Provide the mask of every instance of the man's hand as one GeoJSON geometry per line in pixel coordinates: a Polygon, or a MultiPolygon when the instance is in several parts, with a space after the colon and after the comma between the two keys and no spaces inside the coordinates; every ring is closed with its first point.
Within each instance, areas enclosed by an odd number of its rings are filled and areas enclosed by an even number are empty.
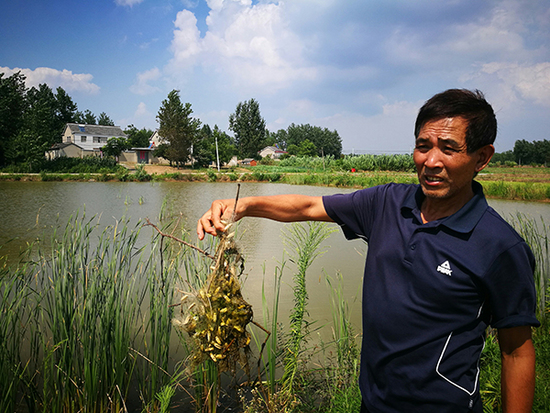
{"type": "MultiPolygon", "coordinates": [[[[197,226],[197,233],[200,240],[204,239],[205,233],[217,236],[219,232],[224,232],[225,225],[220,221],[230,219],[233,213],[233,208],[235,204],[235,199],[226,199],[224,200],[217,200],[213,202],[210,208],[199,220],[197,226]]],[[[235,221],[241,218],[235,215],[235,221]]]]}

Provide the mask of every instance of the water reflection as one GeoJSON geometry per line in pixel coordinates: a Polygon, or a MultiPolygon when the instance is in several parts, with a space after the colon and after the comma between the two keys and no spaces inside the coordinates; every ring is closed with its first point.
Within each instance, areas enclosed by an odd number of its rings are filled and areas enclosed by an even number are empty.
{"type": "MultiPolygon", "coordinates": [[[[0,221],[0,254],[15,258],[20,249],[39,237],[48,237],[57,226],[63,227],[71,215],[86,213],[87,217],[97,216],[103,226],[112,225],[124,216],[134,223],[147,218],[157,223],[161,213],[169,217],[182,219],[195,242],[195,227],[198,219],[215,198],[235,198],[237,185],[226,183],[195,183],[163,182],[158,183],[84,182],[0,182],[0,213],[2,217],[0,221]]],[[[334,277],[339,270],[345,279],[345,295],[351,303],[353,325],[358,326],[360,317],[359,293],[363,269],[366,246],[362,241],[346,241],[335,225],[336,232],[322,245],[327,252],[317,259],[308,275],[309,313],[321,324],[329,322],[331,318],[330,299],[324,280],[325,274],[334,277]]],[[[248,217],[239,224],[239,242],[245,256],[247,278],[243,292],[260,317],[262,283],[265,273],[266,291],[272,291],[273,275],[278,264],[285,256],[281,233],[287,224],[248,217]]],[[[348,189],[272,184],[241,183],[241,196],[268,195],[295,193],[310,195],[321,195],[353,191],[348,189]]],[[[521,212],[533,217],[543,217],[546,222],[550,222],[550,204],[490,200],[490,204],[505,217],[521,212]]],[[[283,280],[281,303],[282,312],[294,304],[291,288],[293,266],[289,261],[283,280]]],[[[152,231],[144,231],[143,243],[148,241],[152,231]]]]}

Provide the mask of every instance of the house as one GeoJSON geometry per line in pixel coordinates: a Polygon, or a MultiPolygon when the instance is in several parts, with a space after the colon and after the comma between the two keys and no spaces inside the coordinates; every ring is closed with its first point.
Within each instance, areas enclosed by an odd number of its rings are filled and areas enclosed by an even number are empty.
{"type": "Polygon", "coordinates": [[[69,142],[70,143],[57,143],[52,146],[50,150],[46,151],[45,155],[48,160],[51,160],[62,157],[81,158],[85,155],[82,154],[83,151],[82,148],[77,145],[73,143],[69,142]]]}
{"type": "Polygon", "coordinates": [[[108,139],[114,137],[120,137],[127,138],[127,136],[119,126],[87,125],[72,123],[68,123],[65,128],[62,139],[62,143],[72,143],[80,147],[87,155],[100,152],[101,147],[105,145],[108,139]]]}
{"type": "Polygon", "coordinates": [[[119,126],[89,125],[72,123],[68,123],[65,128],[62,137],[62,142],[54,144],[51,149],[46,152],[47,159],[54,159],[60,157],[77,157],[82,158],[86,156],[101,156],[101,147],[106,144],[108,139],[114,137],[119,137],[128,138],[119,126]]]}
{"type": "Polygon", "coordinates": [[[241,166],[255,166],[257,165],[257,161],[252,158],[246,158],[241,161],[240,162],[241,166]]]}
{"type": "Polygon", "coordinates": [[[282,155],[287,154],[287,152],[276,147],[272,146],[267,146],[260,151],[259,154],[262,158],[269,156],[273,159],[277,159],[281,157],[282,155]]]}
{"type": "Polygon", "coordinates": [[[150,145],[150,147],[156,148],[157,147],[161,144],[164,143],[168,143],[167,140],[159,135],[158,130],[155,130],[155,131],[151,136],[149,139],[150,145]]]}

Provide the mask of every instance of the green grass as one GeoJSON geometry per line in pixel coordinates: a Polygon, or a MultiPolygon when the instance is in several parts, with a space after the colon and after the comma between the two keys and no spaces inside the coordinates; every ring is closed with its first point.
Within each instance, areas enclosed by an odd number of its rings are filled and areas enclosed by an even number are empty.
{"type": "MultiPolygon", "coordinates": [[[[131,404],[134,410],[148,412],[166,412],[183,396],[200,411],[215,412],[218,406],[216,394],[224,392],[215,364],[207,362],[193,370],[187,369],[187,340],[174,331],[172,324],[180,297],[178,288],[193,289],[202,284],[210,270],[210,262],[199,254],[138,224],[134,225],[123,219],[116,225],[101,230],[96,219],[77,216],[55,234],[46,251],[44,239],[32,246],[18,267],[0,266],[0,411],[19,412],[103,412],[126,411],[131,404]],[[144,237],[149,240],[144,248],[138,240],[144,237]]],[[[307,268],[321,251],[321,242],[329,235],[322,224],[290,226],[287,242],[294,255],[283,259],[276,271],[272,303],[268,303],[266,290],[261,290],[264,297],[263,317],[271,333],[262,356],[262,378],[252,389],[252,395],[243,396],[247,412],[338,412],[357,411],[361,398],[357,385],[359,361],[358,338],[350,323],[350,308],[342,292],[345,274],[325,278],[331,299],[333,319],[326,328],[332,329],[333,339],[314,348],[307,345],[309,326],[317,320],[307,314],[307,268]],[[288,315],[279,310],[280,288],[292,263],[295,306],[288,315]],[[289,317],[289,327],[282,328],[283,317],[289,317]]],[[[537,376],[534,412],[550,411],[550,326],[548,312],[548,227],[520,216],[510,220],[532,247],[537,261],[537,286],[541,327],[534,330],[533,340],[537,354],[537,376]]],[[[496,337],[490,334],[481,361],[480,388],[487,413],[500,409],[500,354],[496,337]]],[[[161,228],[172,235],[182,232],[178,222],[170,222],[161,228]]],[[[230,380],[231,386],[248,381],[242,375],[230,380]]],[[[256,338],[258,352],[264,340],[262,332],[256,338]]],[[[165,204],[159,218],[172,215],[165,204]]]]}

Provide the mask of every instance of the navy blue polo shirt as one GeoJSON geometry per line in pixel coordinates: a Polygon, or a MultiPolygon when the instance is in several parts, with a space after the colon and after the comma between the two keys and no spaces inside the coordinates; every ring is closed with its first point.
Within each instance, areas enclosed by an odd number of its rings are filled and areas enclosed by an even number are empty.
{"type": "Polygon", "coordinates": [[[389,184],[349,193],[323,197],[324,206],[329,216],[340,225],[347,239],[363,238],[368,244],[363,286],[363,339],[361,361],[360,387],[365,405],[372,412],[455,412],[482,411],[479,393],[479,358],[483,348],[486,327],[503,328],[539,324],[535,316],[536,296],[533,277],[534,257],[524,240],[487,204],[480,185],[474,181],[474,196],[462,209],[448,217],[423,225],[419,209],[424,198],[420,185],[389,184]]]}

